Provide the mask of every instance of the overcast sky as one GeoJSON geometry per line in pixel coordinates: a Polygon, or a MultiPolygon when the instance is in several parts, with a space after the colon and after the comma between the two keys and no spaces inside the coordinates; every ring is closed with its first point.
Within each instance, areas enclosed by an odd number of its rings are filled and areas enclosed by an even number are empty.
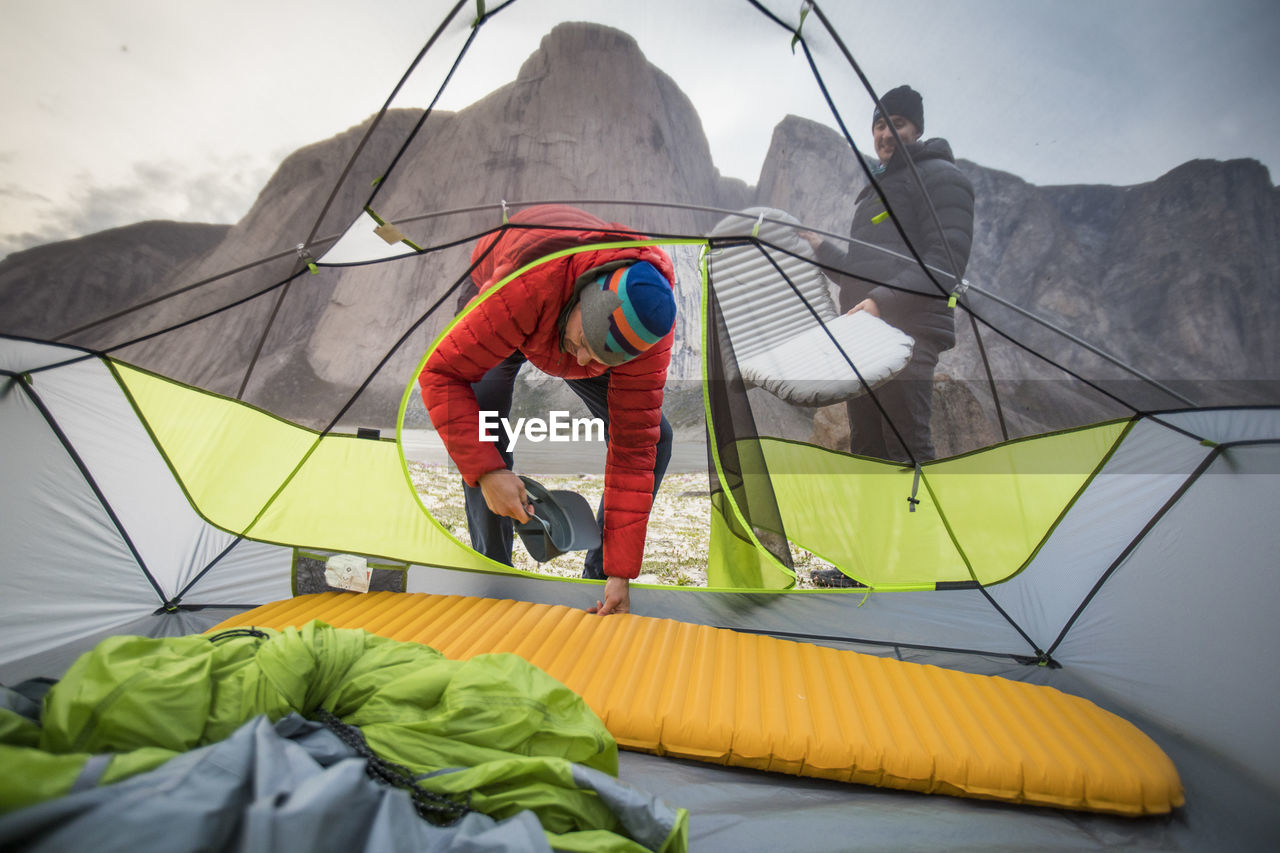
{"type": "MultiPolygon", "coordinates": [[[[230,223],[240,218],[282,158],[299,147],[344,130],[375,113],[451,3],[402,0],[356,3],[345,0],[227,0],[199,4],[169,0],[0,0],[0,256],[33,245],[151,218],[230,223]]],[[[926,96],[926,136],[947,136],[958,155],[1039,183],[1143,183],[1190,159],[1252,157],[1275,169],[1280,162],[1280,3],[1273,0],[879,0],[827,0],[823,7],[878,91],[908,80],[926,96]]],[[[557,20],[589,17],[629,30],[651,61],[671,75],[698,107],[720,171],[754,183],[774,125],[787,112],[833,123],[801,54],[791,54],[788,36],[742,1],[681,0],[669,12],[661,2],[520,0],[484,27],[441,106],[457,109],[510,80],[541,37],[557,20]]],[[[868,105],[848,72],[829,80],[856,142],[870,151],[868,105]]],[[[434,88],[430,63],[397,105],[422,107],[434,88]]],[[[797,2],[771,3],[788,20],[796,18],[797,2]]],[[[456,37],[443,43],[438,57],[451,59],[460,43],[456,37]]],[[[838,67],[834,53],[824,53],[823,72],[838,67]]],[[[805,34],[820,26],[810,15],[805,34]]]]}

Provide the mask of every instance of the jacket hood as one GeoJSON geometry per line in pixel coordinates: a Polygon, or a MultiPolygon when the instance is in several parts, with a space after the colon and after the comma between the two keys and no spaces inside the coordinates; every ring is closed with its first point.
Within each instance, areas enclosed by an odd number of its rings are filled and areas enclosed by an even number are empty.
{"type": "Polygon", "coordinates": [[[515,213],[509,219],[510,225],[523,227],[506,227],[480,238],[472,254],[472,262],[476,264],[471,276],[477,288],[482,290],[499,281],[526,264],[554,252],[575,246],[608,241],[612,239],[635,239],[638,234],[617,223],[609,223],[586,212],[567,205],[547,204],[533,206],[515,213]]]}
{"type": "MultiPolygon", "coordinates": [[[[932,138],[927,140],[909,143],[905,147],[914,162],[919,163],[923,161],[939,159],[954,163],[955,159],[949,142],[943,138],[932,138]]],[[[895,156],[890,159],[884,170],[903,168],[906,159],[895,156]]]]}

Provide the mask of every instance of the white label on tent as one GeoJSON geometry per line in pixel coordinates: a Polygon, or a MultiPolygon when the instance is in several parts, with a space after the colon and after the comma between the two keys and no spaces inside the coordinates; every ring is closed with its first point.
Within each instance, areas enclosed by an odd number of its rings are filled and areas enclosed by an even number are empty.
{"type": "Polygon", "coordinates": [[[326,561],[325,575],[326,581],[331,587],[364,593],[368,592],[371,572],[366,559],[359,556],[347,554],[339,554],[331,557],[326,561]]]}

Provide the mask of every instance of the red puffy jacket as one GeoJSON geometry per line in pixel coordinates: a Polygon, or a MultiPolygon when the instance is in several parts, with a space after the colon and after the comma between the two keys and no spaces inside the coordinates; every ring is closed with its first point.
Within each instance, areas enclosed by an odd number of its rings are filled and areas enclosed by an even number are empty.
{"type": "MultiPolygon", "coordinates": [[[[633,578],[639,574],[652,498],[654,469],[663,395],[674,331],[632,360],[612,368],[594,361],[583,367],[560,348],[558,319],[573,296],[575,281],[586,271],[621,258],[648,261],[671,283],[675,276],[670,258],[656,246],[583,250],[535,266],[468,310],[430,356],[418,380],[431,420],[467,484],[475,485],[483,474],[506,466],[493,443],[479,441],[479,407],[470,386],[518,348],[538,370],[572,380],[610,374],[608,395],[609,435],[605,472],[604,561],[606,575],[633,578]]],[[[563,228],[505,228],[481,239],[472,254],[473,279],[482,294],[518,268],[567,247],[645,238],[621,225],[607,223],[583,211],[563,205],[539,205],[514,214],[511,225],[534,224],[563,228]]]]}

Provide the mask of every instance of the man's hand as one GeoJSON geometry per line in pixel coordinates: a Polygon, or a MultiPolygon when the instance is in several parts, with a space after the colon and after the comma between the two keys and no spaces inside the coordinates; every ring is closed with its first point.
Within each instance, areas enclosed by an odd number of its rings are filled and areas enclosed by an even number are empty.
{"type": "Polygon", "coordinates": [[[598,601],[586,611],[589,613],[603,616],[617,613],[629,613],[629,579],[622,577],[610,577],[606,579],[604,590],[604,602],[598,601]]]}
{"type": "Polygon", "coordinates": [[[878,307],[873,299],[867,298],[857,304],[846,313],[850,315],[860,311],[865,311],[873,316],[880,318],[880,312],[878,307]]]}
{"type": "Polygon", "coordinates": [[[528,499],[524,482],[515,473],[508,469],[496,469],[481,476],[478,481],[488,508],[497,515],[512,518],[521,523],[527,522],[534,513],[534,507],[528,499]]]}
{"type": "Polygon", "coordinates": [[[798,236],[808,242],[814,252],[818,252],[820,247],[824,241],[821,235],[814,232],[806,230],[801,230],[797,232],[798,236]]]}

